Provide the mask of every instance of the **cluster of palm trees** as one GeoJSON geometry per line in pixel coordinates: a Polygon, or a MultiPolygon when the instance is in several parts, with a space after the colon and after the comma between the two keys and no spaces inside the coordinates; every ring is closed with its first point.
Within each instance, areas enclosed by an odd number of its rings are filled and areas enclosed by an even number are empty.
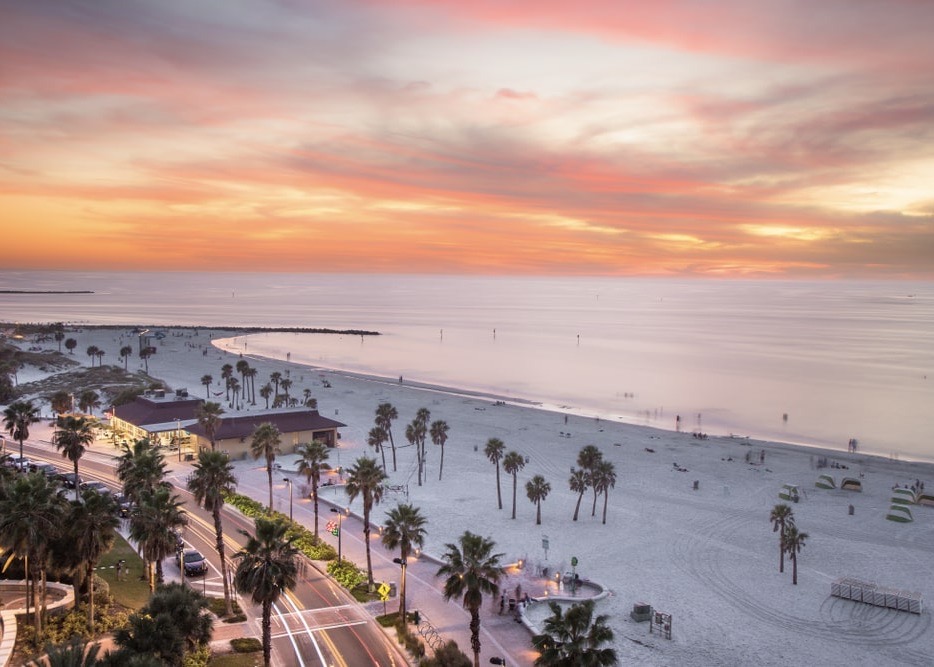
{"type": "Polygon", "coordinates": [[[606,519],[608,499],[608,491],[614,487],[617,479],[614,465],[603,458],[602,452],[595,445],[587,445],[580,450],[577,459],[577,468],[573,468],[569,480],[569,487],[572,492],[579,493],[573,516],[573,522],[578,520],[581,502],[584,494],[590,487],[593,491],[592,518],[595,514],[598,496],[602,493],[604,498],[602,517],[602,523],[606,524],[606,519]]]}
{"type": "MultiPolygon", "coordinates": [[[[498,438],[490,438],[485,445],[484,454],[495,467],[496,471],[496,484],[498,508],[503,509],[499,470],[501,465],[504,472],[512,476],[512,509],[511,518],[516,519],[516,502],[518,486],[518,474],[529,461],[528,457],[524,457],[516,451],[505,452],[505,444],[498,438]]],[[[542,475],[535,475],[526,482],[525,488],[527,497],[536,507],[536,525],[541,525],[541,505],[551,491],[551,486],[542,475]]]]}
{"type": "MultiPolygon", "coordinates": [[[[416,450],[417,482],[420,487],[427,478],[426,443],[429,437],[432,443],[440,448],[439,471],[439,482],[443,477],[444,448],[449,436],[450,427],[445,420],[430,421],[430,411],[424,407],[418,409],[414,418],[405,428],[405,436],[410,446],[414,446],[416,450]]],[[[384,444],[388,441],[391,447],[393,472],[397,471],[396,449],[392,432],[392,422],[398,418],[398,411],[389,403],[382,403],[376,408],[375,423],[368,433],[367,442],[382,458],[382,470],[388,473],[384,444]]]]}
{"type": "Polygon", "coordinates": [[[792,564],[793,573],[792,578],[793,585],[797,584],[797,571],[798,554],[803,550],[809,535],[797,529],[792,509],[788,504],[781,503],[774,506],[770,513],[770,521],[773,527],[773,532],[779,533],[779,543],[780,553],[779,572],[784,572],[784,558],[787,553],[792,564]]]}

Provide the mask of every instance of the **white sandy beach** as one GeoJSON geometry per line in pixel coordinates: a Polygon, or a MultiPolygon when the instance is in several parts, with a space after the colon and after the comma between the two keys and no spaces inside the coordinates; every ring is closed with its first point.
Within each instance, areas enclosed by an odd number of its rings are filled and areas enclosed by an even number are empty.
{"type": "MultiPolygon", "coordinates": [[[[689,433],[676,433],[564,414],[389,381],[358,377],[247,355],[261,386],[274,370],[290,374],[293,397],[307,387],[318,400],[321,414],[347,423],[331,463],[347,466],[362,454],[373,455],[365,443],[378,403],[391,402],[400,413],[393,430],[397,445],[405,444],[404,428],[421,406],[450,425],[442,482],[438,480],[438,448],[429,444],[427,482],[417,486],[412,448],[398,448],[398,472],[390,472],[390,485],[408,490],[388,492],[373,521],[381,524],[383,511],[407,499],[429,517],[426,553],[436,554],[466,530],[492,537],[508,563],[523,558],[533,570],[569,571],[571,557],[579,559],[578,574],[607,586],[611,595],[599,603],[598,612],[609,615],[621,664],[660,665],[821,664],[930,665],[934,655],[930,611],[912,615],[830,597],[831,581],[849,576],[893,588],[920,592],[928,602],[934,573],[934,507],[912,506],[915,522],[903,525],[884,519],[894,485],[923,481],[934,491],[934,466],[739,438],[696,439],[689,433]],[[600,523],[601,497],[595,519],[590,516],[591,493],[585,495],[578,523],[571,520],[576,499],[566,483],[580,448],[595,444],[615,466],[618,480],[610,495],[606,526],[600,523]],[[800,556],[798,585],[793,587],[789,562],[783,575],[778,572],[778,540],[768,518],[784,483],[798,484],[803,495],[793,507],[798,527],[810,536],[800,556]],[[517,519],[510,520],[511,478],[502,473],[504,510],[497,510],[494,469],[482,452],[492,436],[529,459],[519,476],[517,519]],[[649,634],[648,624],[630,621],[629,612],[638,601],[673,615],[673,635],[670,641],[649,634]],[[542,506],[542,526],[535,526],[535,508],[525,496],[524,483],[539,473],[553,489],[542,506]],[[864,491],[819,490],[814,485],[819,473],[861,478],[864,491]],[[816,470],[815,462],[822,455],[848,468],[816,470]],[[543,535],[548,539],[547,561],[542,546],[543,535]]],[[[231,336],[204,329],[155,341],[158,352],[148,360],[150,375],[202,397],[201,375],[210,374],[218,381],[222,363],[235,364],[239,354],[210,346],[211,336],[231,336]]],[[[79,340],[74,360],[90,363],[80,351],[93,344],[106,351],[105,363],[117,363],[118,348],[135,340],[128,330],[87,329],[67,334],[79,340]]],[[[26,368],[19,372],[20,385],[40,376],[39,370],[26,368]]],[[[243,471],[257,464],[247,461],[236,464],[243,471]]],[[[541,618],[541,610],[532,609],[529,616],[541,618]]]]}

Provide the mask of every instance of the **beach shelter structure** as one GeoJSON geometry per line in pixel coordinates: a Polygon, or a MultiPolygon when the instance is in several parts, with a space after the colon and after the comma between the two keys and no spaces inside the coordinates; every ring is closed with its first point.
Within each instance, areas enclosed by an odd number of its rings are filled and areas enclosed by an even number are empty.
{"type": "Polygon", "coordinates": [[[934,495],[928,494],[921,494],[918,498],[918,504],[923,505],[934,506],[934,495]]]}
{"type": "Polygon", "coordinates": [[[827,489],[836,489],[836,484],[834,478],[828,474],[821,474],[815,484],[816,488],[827,489]]]}
{"type": "MultiPolygon", "coordinates": [[[[280,449],[283,454],[295,453],[298,445],[318,440],[330,447],[335,447],[339,438],[338,428],[347,426],[340,422],[321,416],[318,411],[307,408],[292,408],[263,411],[252,411],[246,414],[223,415],[220,425],[215,434],[215,443],[218,450],[227,452],[232,459],[244,458],[249,454],[253,432],[260,424],[269,422],[276,426],[280,433],[280,449]]],[[[210,441],[201,425],[196,423],[187,429],[196,440],[198,448],[210,449],[210,441]]]]}
{"type": "Polygon", "coordinates": [[[862,490],[862,485],[860,480],[853,478],[843,478],[841,483],[840,488],[844,490],[856,491],[861,492],[862,490]]]}
{"type": "Polygon", "coordinates": [[[893,490],[893,494],[890,501],[894,504],[902,504],[907,505],[916,503],[916,497],[914,491],[908,488],[897,488],[893,490]]]}
{"type": "Polygon", "coordinates": [[[111,425],[115,437],[127,442],[143,439],[148,439],[154,443],[174,449],[181,448],[183,452],[189,451],[189,439],[186,428],[196,423],[199,408],[204,401],[199,398],[191,398],[186,390],[180,389],[174,392],[162,390],[151,390],[141,396],[137,396],[133,402],[113,407],[111,415],[111,425]]]}
{"type": "Polygon", "coordinates": [[[910,510],[906,505],[900,504],[891,504],[885,519],[892,521],[908,523],[914,521],[910,510]]]}
{"type": "Polygon", "coordinates": [[[799,502],[799,493],[797,485],[784,484],[779,493],[779,499],[795,502],[799,502]]]}

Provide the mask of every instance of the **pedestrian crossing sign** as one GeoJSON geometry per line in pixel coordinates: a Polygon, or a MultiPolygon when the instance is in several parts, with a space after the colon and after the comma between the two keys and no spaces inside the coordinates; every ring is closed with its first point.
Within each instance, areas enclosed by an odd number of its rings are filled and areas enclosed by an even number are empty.
{"type": "Polygon", "coordinates": [[[387,583],[384,582],[379,585],[378,591],[381,601],[385,602],[388,600],[391,589],[387,583]]]}

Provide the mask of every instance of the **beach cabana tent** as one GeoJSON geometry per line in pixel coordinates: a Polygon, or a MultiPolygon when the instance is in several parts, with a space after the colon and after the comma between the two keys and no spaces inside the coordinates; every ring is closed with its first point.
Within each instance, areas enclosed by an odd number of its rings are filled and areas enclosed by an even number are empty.
{"type": "Polygon", "coordinates": [[[836,485],[833,476],[826,474],[821,474],[815,484],[816,488],[827,489],[835,489],[836,485]]]}
{"type": "Polygon", "coordinates": [[[913,518],[910,510],[906,505],[900,504],[892,504],[889,509],[886,518],[891,521],[902,522],[912,522],[913,518]]]}
{"type": "Polygon", "coordinates": [[[862,486],[860,480],[853,478],[844,478],[841,483],[841,489],[846,490],[862,492],[862,486]]]}
{"type": "Polygon", "coordinates": [[[779,493],[779,498],[783,500],[789,500],[794,502],[798,502],[799,498],[798,486],[785,483],[779,493]]]}
{"type": "Polygon", "coordinates": [[[918,504],[932,506],[934,506],[934,495],[928,494],[921,494],[918,498],[918,504]]]}
{"type": "Polygon", "coordinates": [[[897,488],[893,490],[893,494],[891,500],[892,503],[903,504],[907,505],[910,504],[915,504],[916,500],[915,494],[911,489],[905,488],[897,488]]]}

